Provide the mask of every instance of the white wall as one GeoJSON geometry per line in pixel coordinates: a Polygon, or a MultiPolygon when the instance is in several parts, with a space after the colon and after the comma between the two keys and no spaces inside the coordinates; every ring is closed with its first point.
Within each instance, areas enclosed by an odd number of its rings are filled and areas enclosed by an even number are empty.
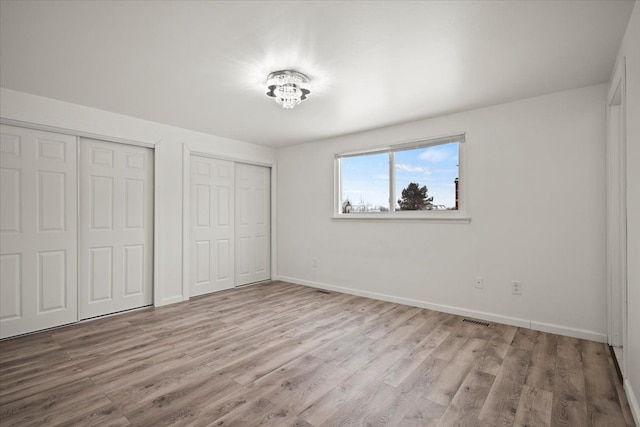
{"type": "Polygon", "coordinates": [[[69,103],[0,88],[0,117],[15,120],[97,134],[114,138],[121,138],[155,144],[156,192],[156,228],[162,231],[154,243],[157,257],[157,277],[155,277],[154,299],[155,305],[161,305],[182,300],[182,144],[186,143],[195,151],[212,152],[225,157],[241,159],[246,161],[269,163],[274,162],[274,150],[269,148],[143,120],[69,103]]]}
{"type": "Polygon", "coordinates": [[[472,312],[479,317],[532,327],[606,342],[605,165],[605,84],[510,103],[278,150],[278,270],[280,277],[291,281],[391,299],[453,312],[472,312]],[[466,189],[471,223],[332,220],[334,179],[334,153],[343,152],[461,131],[466,132],[466,189]],[[513,296],[510,290],[510,279],[523,281],[523,296],[513,296]],[[474,289],[475,276],[484,276],[484,290],[474,289]],[[312,268],[312,258],[318,258],[319,267],[312,268]]]}
{"type": "MultiPolygon", "coordinates": [[[[456,307],[505,317],[504,321],[545,329],[543,323],[560,327],[559,332],[605,340],[604,235],[604,85],[556,94],[279,150],[278,242],[279,274],[291,280],[338,286],[358,292],[377,293],[432,304],[449,311],[456,307]],[[332,221],[333,199],[333,153],[459,131],[467,131],[467,188],[471,223],[391,222],[332,221]],[[509,280],[521,280],[524,284],[524,296],[510,295],[509,280]],[[472,285],[474,276],[484,276],[485,290],[476,290],[472,285]],[[319,268],[311,268],[311,258],[319,259],[319,268]]],[[[162,231],[155,242],[158,259],[155,301],[157,306],[182,299],[182,142],[195,149],[255,162],[273,162],[276,154],[272,149],[4,89],[0,93],[0,117],[156,144],[157,227],[162,231]]]]}
{"type": "Polygon", "coordinates": [[[640,5],[637,0],[618,56],[626,56],[626,99],[627,191],[627,272],[628,291],[627,310],[628,339],[626,350],[628,377],[625,381],[625,386],[635,418],[636,422],[640,423],[640,407],[639,403],[640,395],[640,5]]]}

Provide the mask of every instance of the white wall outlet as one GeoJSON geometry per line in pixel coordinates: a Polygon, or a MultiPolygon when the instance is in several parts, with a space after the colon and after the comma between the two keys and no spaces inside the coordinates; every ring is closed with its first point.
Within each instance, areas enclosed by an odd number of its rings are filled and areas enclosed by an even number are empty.
{"type": "Polygon", "coordinates": [[[517,295],[522,295],[522,282],[520,281],[511,281],[512,290],[512,294],[517,295]]]}
{"type": "Polygon", "coordinates": [[[480,289],[484,288],[483,287],[483,278],[481,277],[476,277],[475,280],[475,288],[480,289]]]}
{"type": "Polygon", "coordinates": [[[317,258],[313,258],[312,261],[312,267],[317,268],[319,265],[318,259],[317,258]]]}

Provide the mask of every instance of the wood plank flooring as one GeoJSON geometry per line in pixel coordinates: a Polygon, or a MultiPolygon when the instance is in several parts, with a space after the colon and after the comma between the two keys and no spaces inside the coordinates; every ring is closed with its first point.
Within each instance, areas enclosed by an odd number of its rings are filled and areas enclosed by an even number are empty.
{"type": "Polygon", "coordinates": [[[208,295],[166,307],[136,311],[0,342],[0,425],[5,426],[165,426],[354,426],[634,426],[631,414],[608,351],[603,344],[492,323],[486,326],[465,322],[458,316],[338,293],[323,294],[311,288],[279,282],[275,282],[208,295]]]}

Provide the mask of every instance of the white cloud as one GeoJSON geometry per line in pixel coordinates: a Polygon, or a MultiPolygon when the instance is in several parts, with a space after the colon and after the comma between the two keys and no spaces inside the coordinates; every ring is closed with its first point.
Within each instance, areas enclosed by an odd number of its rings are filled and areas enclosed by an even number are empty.
{"type": "Polygon", "coordinates": [[[449,158],[449,154],[447,150],[431,148],[431,149],[425,151],[419,154],[419,159],[430,162],[441,162],[449,158]]]}
{"type": "Polygon", "coordinates": [[[426,176],[430,175],[430,171],[422,167],[409,165],[410,164],[398,163],[400,164],[396,164],[396,168],[406,172],[423,174],[426,176]]]}

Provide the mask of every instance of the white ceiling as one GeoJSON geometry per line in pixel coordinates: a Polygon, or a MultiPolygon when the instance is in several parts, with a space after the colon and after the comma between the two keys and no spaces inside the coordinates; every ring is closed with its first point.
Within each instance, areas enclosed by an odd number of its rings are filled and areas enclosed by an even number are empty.
{"type": "Polygon", "coordinates": [[[339,135],[608,81],[634,1],[303,1],[265,2],[147,1],[2,1],[0,12],[0,86],[12,89],[244,141],[277,147],[339,135]],[[311,76],[313,91],[309,99],[293,110],[284,110],[264,94],[263,84],[269,72],[290,67],[311,76]]]}

